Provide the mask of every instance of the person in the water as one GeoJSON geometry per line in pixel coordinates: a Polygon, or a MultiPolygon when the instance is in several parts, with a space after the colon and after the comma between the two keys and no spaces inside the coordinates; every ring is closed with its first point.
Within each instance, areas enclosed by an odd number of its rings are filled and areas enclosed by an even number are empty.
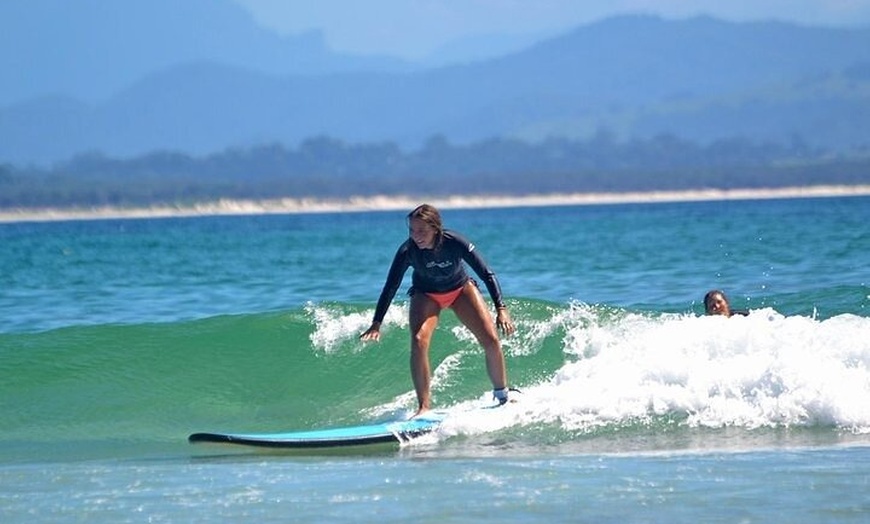
{"type": "Polygon", "coordinates": [[[729,317],[736,315],[748,316],[748,311],[738,310],[733,310],[728,299],[723,291],[717,289],[707,292],[704,298],[705,315],[719,315],[729,317]]]}
{"type": "Polygon", "coordinates": [[[473,244],[457,232],[444,229],[439,211],[431,205],[422,204],[407,215],[409,238],[400,245],[393,260],[377,304],[371,326],[359,336],[363,340],[379,341],[381,324],[408,268],[413,267],[410,295],[409,324],[411,335],[411,372],[418,402],[417,416],[430,409],[430,378],[429,347],[442,309],[451,308],[462,323],[471,331],[485,351],[486,367],[496,398],[501,405],[507,402],[509,393],[504,355],[496,326],[506,335],[514,334],[515,328],[505,304],[497,278],[473,244]],[[469,265],[484,283],[496,309],[495,324],[475,281],[466,272],[463,262],[469,265]]]}

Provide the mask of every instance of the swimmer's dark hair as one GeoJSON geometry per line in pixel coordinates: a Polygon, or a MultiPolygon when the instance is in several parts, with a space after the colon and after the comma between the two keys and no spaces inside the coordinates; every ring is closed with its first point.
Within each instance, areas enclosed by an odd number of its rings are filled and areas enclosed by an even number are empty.
{"type": "Polygon", "coordinates": [[[728,303],[730,308],[730,301],[722,290],[715,289],[706,293],[704,297],[704,304],[705,312],[709,311],[710,303],[715,296],[719,295],[728,303]]]}

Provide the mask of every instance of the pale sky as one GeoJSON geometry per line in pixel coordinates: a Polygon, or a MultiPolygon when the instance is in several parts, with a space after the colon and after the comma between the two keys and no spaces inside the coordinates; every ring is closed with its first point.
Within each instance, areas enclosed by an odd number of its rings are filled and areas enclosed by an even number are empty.
{"type": "Polygon", "coordinates": [[[297,34],[316,29],[322,30],[330,47],[337,51],[367,54],[380,53],[414,59],[421,58],[447,43],[474,36],[511,35],[552,35],[614,15],[632,13],[655,14],[671,20],[704,14],[731,21],[779,20],[808,25],[849,26],[870,26],[870,0],[311,0],[233,0],[249,10],[260,24],[284,34],[297,34]]]}

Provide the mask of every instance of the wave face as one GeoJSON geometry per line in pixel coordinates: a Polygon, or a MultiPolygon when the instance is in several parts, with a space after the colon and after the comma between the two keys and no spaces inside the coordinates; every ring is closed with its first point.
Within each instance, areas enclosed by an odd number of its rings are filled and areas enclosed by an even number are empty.
{"type": "MultiPolygon", "coordinates": [[[[432,350],[434,403],[452,414],[438,438],[482,436],[489,439],[506,431],[534,447],[580,442],[594,446],[628,435],[634,440],[672,438],[703,440],[710,430],[743,428],[743,441],[768,431],[822,431],[830,436],[870,434],[870,319],[848,314],[822,320],[782,315],[771,309],[754,310],[749,316],[729,319],[679,314],[650,314],[603,306],[523,301],[511,304],[521,333],[505,341],[511,382],[521,387],[517,402],[502,410],[473,410],[490,399],[482,352],[467,331],[445,312],[432,350]]],[[[404,305],[395,306],[386,320],[381,343],[365,344],[356,338],[369,322],[371,310],[344,304],[332,304],[274,313],[217,317],[172,323],[86,326],[0,336],[4,351],[0,356],[3,423],[0,436],[8,453],[29,455],[72,442],[69,452],[78,455],[92,448],[145,444],[154,449],[171,449],[194,430],[280,431],[311,428],[399,416],[413,409],[414,397],[408,373],[408,346],[404,305]]]]}

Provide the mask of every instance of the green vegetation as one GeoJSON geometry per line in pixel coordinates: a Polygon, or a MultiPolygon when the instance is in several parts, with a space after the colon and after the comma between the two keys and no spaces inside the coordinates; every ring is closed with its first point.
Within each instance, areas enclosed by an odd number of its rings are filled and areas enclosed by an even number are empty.
{"type": "Polygon", "coordinates": [[[350,144],[326,137],[311,138],[295,148],[273,145],[229,150],[198,158],[175,152],[157,152],[130,159],[112,159],[97,153],[84,154],[50,168],[24,167],[0,164],[0,208],[182,205],[221,199],[318,198],[381,195],[519,195],[550,193],[701,189],[768,188],[830,184],[870,184],[870,151],[859,151],[845,157],[810,148],[797,137],[788,145],[768,143],[760,144],[737,138],[701,145],[665,135],[645,141],[617,142],[608,131],[602,131],[588,141],[553,139],[534,144],[510,139],[493,139],[466,145],[454,145],[441,136],[431,137],[418,151],[406,152],[393,143],[350,144]]]}

